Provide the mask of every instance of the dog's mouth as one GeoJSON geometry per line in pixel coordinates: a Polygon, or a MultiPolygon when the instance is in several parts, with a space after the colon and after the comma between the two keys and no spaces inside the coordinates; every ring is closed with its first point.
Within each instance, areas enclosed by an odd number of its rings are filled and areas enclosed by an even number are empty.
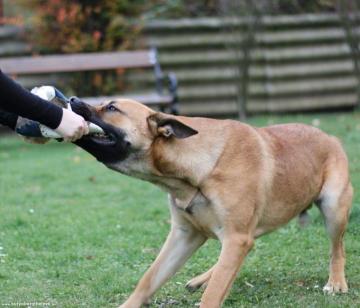
{"type": "Polygon", "coordinates": [[[75,142],[74,143],[94,156],[99,161],[105,164],[112,164],[124,160],[129,155],[131,144],[126,140],[124,131],[123,130],[103,121],[98,115],[94,109],[94,108],[77,99],[71,99],[70,101],[73,111],[84,117],[84,119],[101,127],[103,132],[84,136],[75,142]]]}
{"type": "Polygon", "coordinates": [[[117,142],[117,139],[115,135],[107,132],[106,132],[103,127],[104,132],[102,133],[98,133],[92,134],[89,136],[92,140],[94,142],[100,145],[109,146],[115,146],[117,142]]]}

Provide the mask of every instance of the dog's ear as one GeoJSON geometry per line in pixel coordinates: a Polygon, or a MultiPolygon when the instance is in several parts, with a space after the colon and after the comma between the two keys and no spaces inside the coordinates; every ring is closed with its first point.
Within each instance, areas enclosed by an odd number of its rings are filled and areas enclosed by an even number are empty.
{"type": "Polygon", "coordinates": [[[181,122],[176,119],[161,113],[156,113],[149,116],[147,120],[150,129],[152,133],[156,136],[163,136],[169,138],[173,136],[180,139],[186,138],[194,135],[199,132],[181,122]]]}

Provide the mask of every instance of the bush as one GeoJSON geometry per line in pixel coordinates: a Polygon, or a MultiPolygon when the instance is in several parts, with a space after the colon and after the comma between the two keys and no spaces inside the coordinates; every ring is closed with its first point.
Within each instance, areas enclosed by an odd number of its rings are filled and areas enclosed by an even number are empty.
{"type": "Polygon", "coordinates": [[[142,15],[142,11],[145,7],[145,1],[109,0],[49,0],[45,1],[31,0],[22,0],[22,5],[32,11],[31,26],[33,30],[32,41],[36,42],[36,49],[40,50],[47,53],[62,52],[68,53],[106,50],[127,49],[133,46],[141,29],[141,23],[136,24],[132,21],[142,15]]]}
{"type": "MultiPolygon", "coordinates": [[[[20,0],[21,7],[31,12],[29,20],[29,40],[33,47],[33,52],[43,54],[111,51],[136,48],[142,26],[141,14],[146,8],[148,1],[115,0],[26,0],[20,0]]],[[[124,88],[123,70],[115,71],[91,72],[84,72],[68,75],[58,85],[64,91],[81,96],[90,95],[103,95],[112,94],[124,88]]]]}

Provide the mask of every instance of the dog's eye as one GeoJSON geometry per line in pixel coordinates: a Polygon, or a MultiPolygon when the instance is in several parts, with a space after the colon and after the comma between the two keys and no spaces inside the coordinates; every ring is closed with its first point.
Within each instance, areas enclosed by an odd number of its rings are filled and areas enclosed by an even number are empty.
{"type": "Polygon", "coordinates": [[[111,111],[112,112],[117,111],[117,108],[113,105],[108,105],[106,108],[107,111],[111,111]]]}

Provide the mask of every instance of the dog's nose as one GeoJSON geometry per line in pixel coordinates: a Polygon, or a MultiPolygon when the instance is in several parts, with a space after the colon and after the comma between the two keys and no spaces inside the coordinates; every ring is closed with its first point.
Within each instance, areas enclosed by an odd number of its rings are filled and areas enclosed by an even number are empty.
{"type": "Polygon", "coordinates": [[[85,120],[90,121],[93,113],[94,112],[93,107],[92,107],[79,99],[78,97],[74,96],[73,96],[69,98],[69,100],[72,110],[73,111],[78,114],[82,116],[85,120]]]}

